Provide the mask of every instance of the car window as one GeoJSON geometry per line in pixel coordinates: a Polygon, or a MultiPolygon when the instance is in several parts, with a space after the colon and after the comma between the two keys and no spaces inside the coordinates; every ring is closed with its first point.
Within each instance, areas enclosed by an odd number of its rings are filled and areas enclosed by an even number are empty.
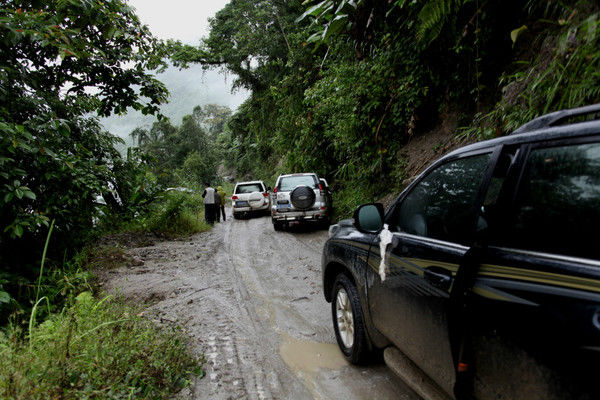
{"type": "Polygon", "coordinates": [[[301,185],[305,185],[312,188],[318,188],[318,183],[315,178],[311,175],[302,175],[298,176],[290,176],[281,178],[278,187],[279,191],[291,191],[296,187],[301,185]]]}
{"type": "Polygon", "coordinates": [[[532,150],[527,160],[521,180],[515,205],[510,213],[501,243],[503,245],[520,249],[546,252],[564,255],[600,259],[600,248],[597,242],[598,225],[600,221],[600,143],[589,143],[537,149],[532,150]]]}
{"type": "Polygon", "coordinates": [[[238,185],[236,188],[235,193],[238,194],[242,194],[256,192],[262,192],[263,190],[262,184],[254,183],[252,184],[248,184],[238,185]]]}
{"type": "Polygon", "coordinates": [[[416,235],[454,242],[462,242],[469,236],[475,222],[474,202],[492,153],[485,154],[458,159],[439,166],[418,183],[396,208],[392,217],[391,226],[397,230],[416,235]]]}

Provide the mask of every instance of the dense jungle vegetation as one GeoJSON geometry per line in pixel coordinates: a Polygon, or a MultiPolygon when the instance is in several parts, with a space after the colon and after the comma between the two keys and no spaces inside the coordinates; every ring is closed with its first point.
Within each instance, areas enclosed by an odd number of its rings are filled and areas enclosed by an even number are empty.
{"type": "MultiPolygon", "coordinates": [[[[232,0],[212,19],[210,34],[196,46],[157,40],[122,0],[70,0],[32,1],[6,0],[0,7],[0,313],[5,334],[0,335],[0,354],[18,362],[35,358],[34,328],[39,322],[45,338],[60,333],[58,319],[72,322],[93,299],[78,297],[82,291],[96,291],[90,283],[90,242],[105,231],[134,230],[164,233],[171,227],[185,226],[183,234],[204,229],[194,216],[202,202],[197,196],[163,191],[167,187],[182,186],[194,188],[203,180],[219,180],[224,175],[265,180],[270,186],[280,172],[315,171],[332,182],[338,215],[347,215],[356,204],[399,192],[407,175],[403,147],[413,138],[425,134],[453,116],[456,141],[480,140],[509,133],[524,122],[546,112],[600,102],[600,6],[593,0],[306,0],[232,0]],[[96,118],[133,109],[156,115],[168,96],[166,88],[153,75],[170,63],[182,68],[195,63],[235,74],[235,87],[249,89],[251,97],[234,112],[219,105],[200,105],[178,124],[159,115],[155,124],[131,131],[135,146],[122,155],[115,147],[122,141],[104,130],[96,118]]],[[[87,378],[56,376],[57,386],[84,387],[87,378]]],[[[139,390],[147,395],[179,383],[183,375],[139,390]]],[[[18,390],[13,369],[0,377],[1,390],[18,390]]],[[[193,369],[194,361],[176,359],[177,349],[170,349],[184,374],[193,369]]],[[[121,303],[108,301],[94,309],[107,313],[121,303]]],[[[107,322],[101,314],[96,325],[107,322]]]]}
{"type": "Polygon", "coordinates": [[[235,85],[250,90],[252,95],[230,118],[222,145],[225,165],[241,176],[261,177],[270,183],[280,172],[315,171],[334,183],[338,213],[346,216],[357,203],[379,199],[389,192],[398,192],[404,179],[406,161],[398,153],[411,137],[427,132],[453,112],[458,119],[457,136],[470,140],[479,140],[505,134],[532,118],[547,112],[597,102],[600,98],[599,80],[598,5],[593,1],[508,1],[440,0],[430,1],[388,0],[255,1],[233,0],[212,19],[210,35],[197,47],[171,43],[173,61],[180,66],[198,62],[207,68],[219,67],[236,74],[235,85]]]}

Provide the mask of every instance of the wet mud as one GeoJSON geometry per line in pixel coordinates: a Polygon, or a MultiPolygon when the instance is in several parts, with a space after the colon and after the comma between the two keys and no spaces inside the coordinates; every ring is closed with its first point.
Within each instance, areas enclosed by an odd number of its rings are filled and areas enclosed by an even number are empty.
{"type": "Polygon", "coordinates": [[[321,286],[320,259],[327,232],[306,227],[296,227],[284,232],[274,232],[269,216],[234,221],[230,216],[226,222],[215,225],[212,231],[196,235],[185,240],[162,242],[129,250],[130,255],[143,261],[143,265],[125,267],[103,273],[101,277],[106,290],[120,293],[131,299],[148,304],[147,315],[158,323],[181,325],[190,338],[194,351],[205,356],[205,377],[196,381],[178,397],[185,399],[419,399],[416,395],[407,387],[383,364],[361,367],[348,364],[337,348],[332,326],[330,305],[323,298],[321,286]]]}

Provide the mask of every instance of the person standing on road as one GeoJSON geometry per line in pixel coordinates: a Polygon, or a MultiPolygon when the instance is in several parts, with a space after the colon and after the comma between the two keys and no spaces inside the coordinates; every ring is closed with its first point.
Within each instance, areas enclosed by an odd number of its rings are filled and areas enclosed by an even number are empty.
{"type": "Polygon", "coordinates": [[[217,210],[217,214],[218,216],[219,212],[222,214],[222,218],[224,222],[226,221],[225,206],[226,198],[226,194],[221,185],[217,187],[217,192],[220,196],[221,198],[221,202],[219,208],[221,210],[217,210]]]}
{"type": "Polygon", "coordinates": [[[204,200],[205,210],[205,218],[206,222],[210,224],[214,224],[215,216],[215,189],[211,187],[209,182],[205,182],[205,189],[202,195],[204,200]]]}
{"type": "Polygon", "coordinates": [[[223,200],[218,191],[215,191],[215,195],[214,193],[215,198],[214,213],[216,221],[216,222],[220,222],[220,208],[223,201],[223,200]]]}

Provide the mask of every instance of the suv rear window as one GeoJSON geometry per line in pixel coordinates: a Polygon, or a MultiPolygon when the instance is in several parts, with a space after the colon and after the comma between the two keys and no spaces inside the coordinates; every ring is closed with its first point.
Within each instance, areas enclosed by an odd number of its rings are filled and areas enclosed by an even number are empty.
{"type": "Polygon", "coordinates": [[[256,192],[263,192],[264,190],[261,184],[255,183],[253,184],[248,184],[238,185],[235,190],[235,194],[242,194],[256,192]]]}
{"type": "Polygon", "coordinates": [[[596,259],[600,259],[600,248],[598,244],[598,225],[600,221],[600,143],[589,143],[556,147],[534,149],[530,153],[519,188],[519,193],[509,223],[503,244],[515,248],[596,259]]]}
{"type": "Polygon", "coordinates": [[[301,176],[296,176],[282,177],[277,188],[281,191],[291,191],[296,187],[301,185],[305,185],[312,188],[318,188],[318,183],[316,179],[313,175],[299,175],[301,176]]]}

